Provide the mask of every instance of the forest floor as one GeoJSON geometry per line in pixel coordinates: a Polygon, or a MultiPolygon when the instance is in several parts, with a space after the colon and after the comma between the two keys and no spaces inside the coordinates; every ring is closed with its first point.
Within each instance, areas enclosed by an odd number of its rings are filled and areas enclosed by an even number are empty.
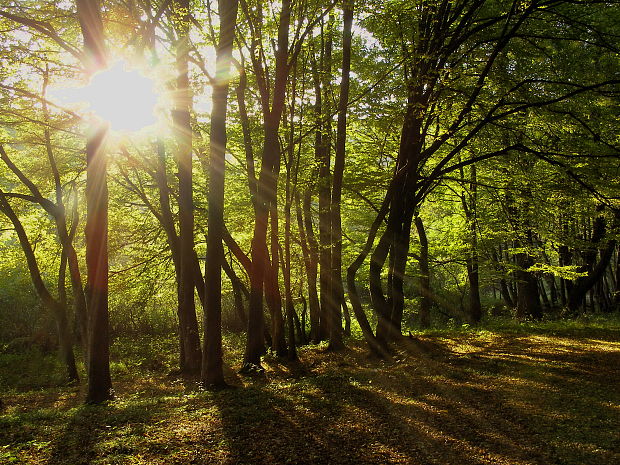
{"type": "Polygon", "coordinates": [[[267,355],[264,377],[239,376],[241,339],[233,336],[226,339],[227,378],[232,388],[211,393],[198,390],[196,380],[169,376],[174,340],[117,339],[113,346],[113,370],[116,399],[105,406],[83,406],[84,387],[61,386],[45,370],[58,366],[49,358],[0,355],[0,396],[3,402],[0,420],[0,464],[257,464],[616,464],[620,463],[620,324],[534,325],[494,329],[439,330],[417,334],[398,350],[391,363],[370,359],[361,341],[351,341],[343,353],[327,353],[322,345],[301,348],[299,362],[291,364],[267,355]]]}

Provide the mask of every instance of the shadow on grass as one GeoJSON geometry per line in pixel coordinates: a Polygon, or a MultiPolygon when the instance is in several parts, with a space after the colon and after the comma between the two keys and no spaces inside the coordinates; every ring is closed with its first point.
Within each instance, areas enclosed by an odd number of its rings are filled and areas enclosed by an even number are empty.
{"type": "Polygon", "coordinates": [[[620,463],[617,432],[620,425],[615,406],[619,400],[616,385],[619,368],[608,368],[600,378],[589,375],[602,364],[614,363],[619,352],[592,349],[585,344],[566,347],[533,343],[511,336],[481,348],[473,354],[459,355],[431,341],[410,347],[410,353],[396,356],[404,360],[390,364],[369,361],[356,352],[340,355],[330,355],[328,364],[306,364],[300,369],[271,362],[269,375],[274,377],[269,382],[251,381],[249,387],[221,393],[214,397],[221,420],[225,457],[220,463],[235,464],[261,464],[284,463],[307,464],[457,464],[503,463],[508,464],[601,464],[620,463]]]}
{"type": "Polygon", "coordinates": [[[162,408],[157,403],[149,402],[135,402],[121,406],[111,405],[104,405],[98,406],[84,405],[67,412],[62,433],[52,442],[48,465],[85,465],[91,463],[96,458],[106,457],[108,463],[130,457],[139,451],[135,438],[142,436],[145,427],[150,421],[162,408]]]}
{"type": "Polygon", "coordinates": [[[290,364],[266,356],[264,377],[240,377],[232,366],[225,366],[226,379],[234,388],[212,392],[196,392],[195,379],[137,375],[114,383],[120,398],[106,407],[71,406],[58,401],[46,404],[46,408],[18,411],[0,422],[0,438],[26,461],[59,465],[97,463],[262,465],[267,464],[333,465],[346,464],[528,464],[605,465],[620,462],[620,419],[616,413],[620,400],[620,349],[616,340],[567,338],[552,336],[524,336],[513,333],[443,337],[422,336],[403,347],[397,347],[391,364],[368,358],[360,344],[341,352],[328,354],[315,347],[300,350],[300,362],[290,364]],[[35,443],[48,444],[43,451],[37,451],[35,443]],[[55,411],[54,405],[65,405],[55,411]]]}

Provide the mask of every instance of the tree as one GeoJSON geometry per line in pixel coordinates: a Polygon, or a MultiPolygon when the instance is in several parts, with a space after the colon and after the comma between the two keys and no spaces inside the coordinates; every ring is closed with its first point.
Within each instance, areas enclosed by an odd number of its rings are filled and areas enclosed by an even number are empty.
{"type": "Polygon", "coordinates": [[[342,236],[341,213],[342,183],[345,164],[347,115],[350,81],[352,30],[354,6],[353,0],[345,0],[343,4],[342,64],[342,70],[338,108],[338,117],[332,193],[331,198],[331,236],[332,248],[331,252],[332,270],[332,279],[333,303],[332,314],[330,318],[330,348],[337,350],[343,348],[340,307],[346,307],[342,278],[342,236]]]}
{"type": "MultiPolygon", "coordinates": [[[[542,32],[538,29],[549,15],[561,15],[568,22],[577,17],[574,10],[567,19],[564,8],[573,9],[563,2],[534,1],[522,6],[518,1],[506,6],[500,2],[424,2],[414,9],[401,9],[393,4],[385,5],[382,15],[376,15],[377,27],[372,29],[386,39],[386,43],[399,53],[403,64],[406,107],[403,120],[399,152],[390,186],[385,195],[384,205],[377,217],[379,221],[386,217],[386,226],[371,254],[369,284],[373,308],[378,316],[377,337],[381,345],[397,339],[400,333],[403,304],[403,282],[410,239],[411,221],[427,196],[435,187],[439,179],[454,171],[482,160],[516,151],[531,151],[518,136],[502,141],[466,161],[458,161],[458,155],[495,125],[506,124],[518,116],[537,109],[546,108],[584,93],[611,88],[618,81],[582,75],[582,82],[557,79],[553,67],[534,71],[518,69],[510,79],[499,81],[495,77],[505,76],[503,58],[512,56],[513,47],[524,48],[521,38],[542,34],[553,43],[578,40],[583,44],[588,43],[585,37],[567,39],[546,29],[542,32]],[[387,291],[383,286],[381,275],[387,262],[387,291]],[[396,18],[392,28],[384,27],[389,18],[396,18]],[[526,90],[534,95],[524,100],[520,97],[526,90]],[[471,60],[478,53],[479,61],[471,60]]],[[[595,50],[604,50],[605,44],[591,44],[595,50]]],[[[376,231],[373,227],[368,243],[372,243],[376,231]]],[[[370,250],[366,247],[360,256],[361,261],[370,250]]]]}
{"type": "Polygon", "coordinates": [[[176,87],[174,109],[172,113],[177,148],[175,154],[178,168],[179,188],[179,269],[178,312],[180,340],[180,370],[186,372],[200,372],[202,358],[194,298],[194,230],[192,176],[192,138],[191,115],[192,100],[188,70],[190,46],[189,35],[191,13],[189,0],[176,0],[174,4],[175,9],[173,13],[178,36],[175,46],[176,60],[176,87]]]}
{"type": "Polygon", "coordinates": [[[263,121],[262,133],[263,139],[260,173],[256,181],[255,197],[253,201],[255,212],[254,226],[251,249],[250,296],[248,322],[248,335],[244,358],[244,371],[251,371],[260,366],[260,358],[264,351],[263,334],[264,323],[262,305],[264,288],[266,302],[271,311],[273,348],[282,355],[286,355],[278,278],[279,263],[278,255],[277,182],[280,170],[281,150],[278,134],[285,105],[287,79],[289,71],[299,55],[305,37],[327,12],[318,9],[317,19],[305,24],[300,21],[296,35],[297,41],[289,46],[289,37],[291,22],[291,1],[284,1],[278,16],[273,85],[271,84],[269,71],[264,67],[263,24],[262,10],[259,5],[255,13],[250,12],[246,3],[242,3],[242,9],[251,29],[251,42],[249,46],[252,63],[260,98],[260,105],[263,121]],[[267,225],[271,224],[271,258],[267,242],[267,225]]]}
{"type": "Polygon", "coordinates": [[[207,248],[207,266],[205,276],[206,284],[205,329],[204,338],[205,344],[202,371],[202,382],[208,386],[225,386],[222,365],[221,318],[221,271],[224,258],[222,239],[224,224],[224,194],[227,102],[233,42],[237,12],[237,0],[218,0],[220,20],[220,37],[216,55],[216,73],[213,94],[213,109],[211,115],[209,188],[209,232],[207,248]]]}
{"type": "MultiPolygon", "coordinates": [[[[68,323],[66,307],[63,303],[52,296],[42,278],[35,254],[25,229],[14,210],[8,202],[6,193],[0,190],[0,211],[6,215],[12,223],[24,253],[33,284],[38,295],[46,307],[51,311],[54,316],[58,333],[59,348],[59,352],[61,359],[64,363],[67,371],[67,379],[71,382],[75,382],[79,381],[79,377],[74,356],[72,345],[72,338],[68,323]]],[[[0,144],[0,152],[4,158],[6,155],[3,147],[0,144]]]]}
{"type": "MultiPolygon", "coordinates": [[[[87,200],[86,247],[87,281],[87,296],[89,331],[88,364],[88,391],[86,401],[90,403],[101,403],[113,397],[109,363],[108,270],[108,210],[107,163],[105,151],[105,140],[108,129],[106,122],[92,128],[87,137],[86,151],[87,163],[87,181],[86,194],[87,200]]],[[[87,57],[88,70],[91,74],[104,67],[106,63],[103,28],[98,1],[77,0],[78,16],[84,40],[84,46],[87,57]]]]}

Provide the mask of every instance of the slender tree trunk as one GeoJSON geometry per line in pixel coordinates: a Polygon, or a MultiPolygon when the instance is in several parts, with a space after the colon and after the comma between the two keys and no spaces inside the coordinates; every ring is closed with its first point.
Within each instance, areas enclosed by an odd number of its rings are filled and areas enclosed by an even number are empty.
{"type": "MultiPolygon", "coordinates": [[[[176,312],[181,322],[180,304],[183,300],[183,286],[181,277],[180,258],[180,241],[175,227],[174,218],[171,210],[169,186],[167,182],[166,155],[164,144],[162,140],[158,138],[157,145],[157,158],[154,179],[158,189],[160,210],[161,212],[158,218],[167,238],[168,243],[171,253],[172,261],[174,265],[178,307],[176,312]]],[[[179,324],[179,367],[182,372],[186,356],[186,349],[185,340],[181,330],[184,326],[179,324]]],[[[200,268],[196,258],[193,267],[194,278],[197,273],[202,281],[200,268]]],[[[196,280],[195,284],[199,284],[196,280]]]]}
{"type": "MultiPolygon", "coordinates": [[[[285,196],[285,210],[284,255],[283,270],[285,289],[285,304],[288,335],[288,360],[297,360],[297,343],[295,335],[296,328],[299,335],[299,342],[303,344],[305,340],[305,336],[295,310],[293,299],[291,278],[292,270],[291,241],[291,211],[294,198],[294,192],[297,192],[300,154],[295,155],[295,121],[297,90],[297,67],[295,66],[292,73],[291,94],[289,108],[288,154],[285,165],[286,169],[285,196]]],[[[304,251],[304,262],[306,262],[307,250],[307,244],[303,243],[304,251]]],[[[301,235],[305,236],[302,230],[301,235]]]]}
{"type": "Polygon", "coordinates": [[[270,311],[271,321],[272,350],[279,356],[283,357],[287,355],[287,349],[284,326],[284,321],[282,311],[282,298],[279,286],[279,217],[277,209],[277,205],[273,204],[270,210],[270,242],[271,256],[268,262],[267,275],[265,278],[265,300],[270,311]]]}
{"type": "MultiPolygon", "coordinates": [[[[567,245],[563,244],[558,247],[559,266],[570,266],[572,263],[573,255],[567,245]]],[[[565,278],[560,278],[561,288],[561,302],[564,307],[568,304],[568,297],[571,293],[572,289],[572,281],[565,278]]],[[[562,230],[563,235],[566,239],[570,234],[570,228],[568,222],[563,215],[560,218],[560,227],[562,230]]]]}
{"type": "Polygon", "coordinates": [[[550,295],[550,304],[553,308],[557,307],[558,301],[558,294],[555,277],[549,274],[544,277],[545,278],[549,287],[550,295]]]}
{"type": "Polygon", "coordinates": [[[311,213],[311,191],[308,187],[304,196],[304,208],[302,212],[299,196],[296,192],[296,203],[298,227],[300,231],[300,236],[305,262],[309,305],[310,323],[310,341],[314,343],[319,342],[319,334],[320,314],[319,301],[317,287],[318,261],[318,247],[314,234],[311,213]]]}
{"type": "Polygon", "coordinates": [[[205,279],[208,284],[206,288],[206,304],[204,312],[205,323],[204,330],[204,348],[201,379],[205,386],[221,387],[226,385],[223,373],[221,321],[221,271],[224,260],[224,254],[222,241],[224,220],[223,214],[224,206],[225,153],[227,139],[226,134],[226,119],[230,69],[237,12],[237,0],[218,0],[218,6],[220,21],[220,34],[218,47],[216,53],[216,74],[214,87],[213,85],[210,144],[208,218],[209,230],[207,241],[207,251],[205,279]]]}
{"type": "Polygon", "coordinates": [[[470,238],[470,248],[467,260],[467,265],[468,279],[470,287],[469,298],[469,319],[471,324],[478,324],[482,317],[482,308],[480,299],[479,276],[478,247],[476,221],[477,223],[477,185],[476,164],[470,165],[470,183],[469,202],[463,197],[463,205],[469,228],[470,238]]]}
{"type": "Polygon", "coordinates": [[[478,324],[482,317],[482,308],[480,298],[479,275],[479,268],[477,248],[477,239],[475,236],[476,232],[472,230],[472,247],[470,259],[470,263],[468,269],[468,273],[470,288],[469,316],[472,324],[478,324]]]}
{"type": "Polygon", "coordinates": [[[402,328],[402,320],[404,308],[404,283],[406,266],[409,249],[411,225],[412,220],[411,216],[412,212],[405,212],[404,218],[397,234],[394,239],[394,244],[392,248],[391,273],[388,274],[391,276],[391,286],[389,290],[390,300],[390,330],[391,328],[390,340],[395,341],[401,337],[402,328]]]}
{"type": "Polygon", "coordinates": [[[393,190],[391,186],[387,193],[381,207],[377,215],[370,228],[364,248],[347,269],[347,285],[349,297],[354,314],[360,326],[362,333],[371,353],[382,358],[389,358],[389,352],[385,343],[376,337],[364,312],[356,283],[355,276],[371,250],[379,228],[383,222],[388,211],[390,201],[393,194],[393,190]]]}
{"type": "Polygon", "coordinates": [[[542,301],[542,305],[547,309],[551,308],[550,302],[547,293],[543,279],[537,279],[538,286],[539,290],[539,294],[542,301]]]}
{"type": "MultiPolygon", "coordinates": [[[[252,269],[250,275],[250,296],[248,322],[248,336],[244,356],[243,372],[250,372],[260,368],[260,358],[264,351],[263,287],[265,283],[265,276],[268,271],[269,261],[267,242],[267,228],[270,208],[276,208],[277,202],[276,194],[280,151],[278,132],[284,107],[286,86],[288,71],[288,53],[289,43],[288,38],[291,10],[291,0],[283,0],[280,14],[278,30],[278,45],[276,55],[276,67],[272,107],[267,109],[268,104],[264,106],[264,142],[260,175],[258,180],[257,193],[255,205],[255,221],[252,242],[252,269]]],[[[268,94],[267,90],[263,88],[263,94],[268,94]]]]}
{"type": "Polygon", "coordinates": [[[345,162],[347,113],[349,96],[351,56],[352,28],[354,0],[343,0],[342,69],[338,107],[338,116],[331,203],[331,221],[332,247],[331,251],[333,296],[333,311],[330,323],[329,347],[333,350],[338,350],[344,347],[342,339],[341,315],[340,308],[345,305],[342,276],[342,240],[341,207],[342,185],[345,162]]]}
{"type": "Polygon", "coordinates": [[[59,349],[59,355],[64,364],[67,371],[67,379],[71,382],[77,382],[79,379],[72,346],[72,340],[67,317],[66,306],[54,298],[48,290],[42,279],[33,249],[23,226],[18,217],[6,199],[4,193],[0,189],[0,209],[9,219],[13,225],[26,259],[27,264],[35,290],[45,306],[49,309],[54,317],[58,333],[59,349]]]}
{"type": "Polygon", "coordinates": [[[414,220],[414,221],[418,234],[420,245],[420,256],[419,260],[420,274],[419,280],[420,298],[419,324],[421,328],[430,328],[430,322],[431,295],[430,284],[429,262],[428,245],[428,241],[422,219],[417,215],[414,220]]]}
{"type": "MultiPolygon", "coordinates": [[[[288,332],[288,356],[289,360],[297,360],[297,354],[295,336],[295,311],[293,301],[291,286],[291,246],[290,242],[291,236],[291,209],[293,198],[291,191],[291,181],[292,155],[293,149],[289,153],[290,160],[287,169],[286,189],[285,196],[286,200],[285,209],[285,230],[284,234],[285,242],[284,246],[285,254],[284,265],[283,269],[285,289],[285,300],[286,316],[288,332]]],[[[291,127],[291,132],[294,130],[291,127]]]]}
{"type": "Polygon", "coordinates": [[[242,371],[251,372],[256,368],[260,368],[260,359],[265,351],[264,340],[263,292],[263,286],[266,267],[267,255],[266,235],[268,215],[267,208],[261,200],[257,199],[255,221],[252,242],[250,281],[250,293],[248,317],[248,330],[242,371]]]}
{"type": "Polygon", "coordinates": [[[239,117],[243,136],[243,142],[246,161],[246,167],[248,175],[248,185],[253,206],[256,207],[255,203],[257,198],[258,182],[255,171],[254,154],[253,144],[248,113],[245,100],[245,91],[247,87],[247,76],[244,68],[240,68],[239,73],[239,84],[235,90],[237,100],[239,117]]]}
{"type": "Polygon", "coordinates": [[[247,316],[245,312],[243,300],[243,296],[245,292],[249,297],[249,292],[244,285],[233,269],[231,265],[224,260],[222,264],[224,272],[225,272],[231,282],[233,290],[233,295],[235,304],[235,308],[239,321],[244,327],[247,326],[247,316]]]}
{"type": "MultiPolygon", "coordinates": [[[[500,289],[500,293],[505,305],[509,308],[514,308],[514,303],[511,297],[507,282],[505,278],[501,277],[499,280],[500,289]]],[[[500,263],[500,257],[503,258],[503,255],[501,245],[499,245],[499,253],[493,248],[491,252],[492,259],[496,269],[500,273],[505,273],[505,271],[503,263],[500,263]]]]}
{"type": "MultiPolygon", "coordinates": [[[[78,220],[77,211],[77,195],[74,204],[74,218],[75,226],[70,231],[67,225],[67,219],[63,196],[63,189],[60,175],[53,152],[50,130],[46,125],[44,129],[44,136],[46,151],[54,180],[56,199],[56,213],[54,217],[56,224],[57,232],[69,269],[75,315],[80,342],[84,350],[84,354],[87,360],[88,332],[88,327],[86,301],[77,255],[73,243],[73,239],[78,220]]],[[[49,75],[49,70],[47,64],[44,77],[42,106],[46,123],[50,118],[46,98],[49,75]]]]}
{"type": "Polygon", "coordinates": [[[300,326],[300,333],[299,333],[301,344],[308,344],[308,338],[306,330],[307,324],[307,320],[308,306],[307,301],[304,296],[302,290],[299,295],[302,302],[302,308],[300,326]]]}
{"type": "Polygon", "coordinates": [[[344,286],[342,286],[342,295],[340,299],[342,304],[342,310],[344,317],[345,322],[344,331],[344,335],[349,336],[351,335],[351,317],[349,308],[345,299],[344,290],[344,286]]]}
{"type": "Polygon", "coordinates": [[[614,296],[613,303],[616,308],[620,307],[620,247],[617,246],[615,251],[616,255],[615,272],[615,279],[613,284],[614,292],[614,296]]]}
{"type": "Polygon", "coordinates": [[[195,373],[200,371],[202,358],[194,298],[194,274],[193,270],[194,250],[194,233],[192,171],[192,142],[191,113],[192,99],[188,74],[190,7],[189,0],[176,0],[175,4],[180,16],[177,28],[179,37],[176,46],[176,67],[177,75],[174,108],[172,115],[177,145],[176,157],[178,170],[179,188],[179,281],[180,286],[178,308],[179,330],[182,347],[181,372],[195,373]]]}
{"type": "Polygon", "coordinates": [[[317,183],[319,211],[318,257],[319,271],[319,328],[316,342],[329,338],[329,320],[331,296],[330,286],[331,282],[331,249],[330,245],[331,227],[330,209],[331,199],[330,161],[331,147],[331,131],[326,120],[331,117],[330,111],[326,109],[327,103],[324,98],[327,94],[326,85],[329,85],[329,73],[326,69],[327,57],[331,42],[329,34],[327,41],[321,49],[321,58],[317,66],[316,60],[313,64],[313,77],[315,92],[315,105],[316,130],[314,144],[315,160],[319,170],[317,183]]]}
{"type": "MultiPolygon", "coordinates": [[[[36,185],[14,164],[2,146],[0,144],[0,157],[11,171],[15,174],[30,191],[34,201],[40,204],[54,219],[59,240],[62,246],[61,259],[63,263],[59,271],[64,275],[68,261],[72,280],[72,287],[76,309],[76,316],[79,320],[80,310],[83,310],[85,318],[86,305],[77,258],[73,244],[73,240],[78,225],[77,214],[77,200],[74,201],[74,222],[70,230],[67,230],[66,213],[63,201],[62,186],[59,173],[53,156],[49,131],[45,130],[45,144],[55,183],[56,197],[56,204],[43,197],[36,185]]],[[[66,293],[64,288],[65,278],[59,275],[59,283],[62,283],[62,289],[59,289],[59,295],[62,311],[66,313],[66,293]]],[[[88,335],[82,335],[82,339],[86,361],[88,364],[88,335]]],[[[61,315],[57,319],[59,326],[59,335],[64,329],[59,322],[59,318],[68,318],[61,315]]],[[[44,104],[44,112],[47,116],[47,108],[44,104]]]]}
{"type": "Polygon", "coordinates": [[[387,229],[381,237],[371,256],[369,272],[369,288],[372,306],[375,311],[377,318],[376,336],[382,345],[387,347],[387,345],[390,341],[391,328],[389,303],[385,296],[381,276],[381,272],[388,256],[390,249],[390,242],[389,237],[392,233],[387,229]]]}

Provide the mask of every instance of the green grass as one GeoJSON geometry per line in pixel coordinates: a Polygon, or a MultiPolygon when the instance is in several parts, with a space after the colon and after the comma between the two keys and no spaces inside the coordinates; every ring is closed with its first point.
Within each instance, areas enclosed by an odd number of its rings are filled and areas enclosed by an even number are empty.
{"type": "Polygon", "coordinates": [[[499,320],[479,328],[465,327],[429,330],[396,350],[393,362],[370,359],[362,342],[352,339],[346,352],[332,354],[317,345],[300,348],[300,363],[289,364],[271,355],[265,357],[265,376],[249,377],[238,376],[244,340],[240,335],[225,336],[225,375],[233,388],[214,392],[199,391],[196,379],[170,376],[176,362],[174,338],[120,338],[111,346],[116,399],[105,406],[83,406],[84,387],[62,385],[62,370],[53,357],[34,352],[21,355],[0,354],[0,370],[4,405],[0,421],[0,463],[68,465],[93,464],[456,464],[620,464],[620,391],[620,320],[593,318],[585,320],[518,324],[499,320]]]}

